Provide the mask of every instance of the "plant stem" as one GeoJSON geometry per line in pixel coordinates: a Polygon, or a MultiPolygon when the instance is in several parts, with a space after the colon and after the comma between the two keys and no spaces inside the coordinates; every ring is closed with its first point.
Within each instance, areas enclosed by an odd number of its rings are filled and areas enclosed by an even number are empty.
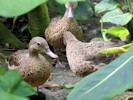
{"type": "Polygon", "coordinates": [[[106,36],[106,32],[103,27],[103,24],[102,17],[100,22],[101,24],[101,30],[102,36],[104,41],[110,41],[106,36]]]}
{"type": "Polygon", "coordinates": [[[4,26],[4,24],[0,22],[0,43],[3,44],[9,43],[10,44],[13,46],[18,48],[19,47],[24,45],[15,35],[10,32],[10,30],[8,30],[8,28],[4,26]]]}
{"type": "Polygon", "coordinates": [[[126,4],[127,3],[130,13],[133,13],[132,10],[131,0],[125,0],[126,4]]]}
{"type": "Polygon", "coordinates": [[[36,8],[30,12],[28,14],[29,23],[30,27],[31,35],[32,37],[37,36],[44,36],[44,31],[46,28],[50,19],[49,17],[48,10],[46,3],[43,3],[43,4],[36,8]]]}

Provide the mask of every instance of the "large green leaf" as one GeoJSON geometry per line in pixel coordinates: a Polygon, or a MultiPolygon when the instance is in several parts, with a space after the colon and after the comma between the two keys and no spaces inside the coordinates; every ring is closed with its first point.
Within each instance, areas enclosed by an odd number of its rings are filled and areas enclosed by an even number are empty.
{"type": "Polygon", "coordinates": [[[4,91],[0,89],[0,100],[28,100],[28,98],[20,96],[9,94],[4,91]]]}
{"type": "Polygon", "coordinates": [[[100,13],[104,11],[105,11],[113,10],[120,5],[117,1],[116,3],[116,0],[103,0],[95,6],[95,10],[96,14],[100,13]]]}
{"type": "Polygon", "coordinates": [[[103,67],[97,71],[89,75],[84,78],[78,83],[77,83],[75,87],[68,96],[67,100],[111,100],[117,95],[128,89],[133,88],[133,79],[132,75],[133,71],[133,43],[131,49],[129,49],[129,51],[123,54],[111,63],[103,67]]]}
{"type": "MultiPolygon", "coordinates": [[[[91,1],[86,1],[84,2],[79,2],[74,14],[74,17],[79,20],[87,20],[95,16],[94,9],[93,11],[94,7],[91,1]]],[[[49,7],[57,13],[62,14],[60,15],[64,15],[65,11],[65,6],[60,4],[55,1],[51,0],[50,0],[47,2],[49,7]]]]}
{"type": "Polygon", "coordinates": [[[127,28],[120,26],[116,26],[118,27],[114,27],[107,29],[103,29],[106,33],[110,34],[116,37],[120,37],[118,38],[122,37],[125,37],[129,35],[129,33],[128,29],[125,29],[127,28]]]}
{"type": "Polygon", "coordinates": [[[37,93],[36,92],[32,87],[33,86],[31,86],[27,83],[22,80],[22,78],[19,73],[15,70],[11,70],[7,72],[5,72],[5,74],[0,76],[0,100],[27,100],[26,97],[37,93]]]}
{"type": "Polygon", "coordinates": [[[118,9],[115,9],[115,10],[108,12],[107,13],[103,15],[102,20],[104,22],[110,22],[114,24],[121,25],[125,25],[132,19],[133,15],[133,14],[129,13],[127,13],[123,14],[122,10],[118,9]]]}
{"type": "Polygon", "coordinates": [[[22,81],[18,87],[19,88],[16,88],[15,92],[14,90],[14,95],[17,95],[25,97],[30,96],[36,94],[36,92],[34,88],[30,85],[24,81],[22,81]]]}
{"type": "Polygon", "coordinates": [[[12,17],[21,15],[26,13],[38,6],[46,1],[47,0],[0,0],[0,16],[8,17],[12,17]]]}
{"type": "Polygon", "coordinates": [[[64,4],[70,1],[72,2],[83,1],[87,1],[85,0],[56,0],[58,3],[63,4],[64,4]]]}
{"type": "Polygon", "coordinates": [[[9,71],[2,76],[0,76],[0,89],[3,89],[8,92],[14,92],[18,85],[21,83],[22,79],[21,77],[16,70],[11,70],[13,71],[9,71]]]}

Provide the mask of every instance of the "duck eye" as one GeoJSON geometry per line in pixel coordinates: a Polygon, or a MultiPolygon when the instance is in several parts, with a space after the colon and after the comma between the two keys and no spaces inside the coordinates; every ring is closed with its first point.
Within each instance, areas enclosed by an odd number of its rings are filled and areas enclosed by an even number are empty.
{"type": "Polygon", "coordinates": [[[36,44],[39,46],[42,44],[38,43],[36,44]]]}

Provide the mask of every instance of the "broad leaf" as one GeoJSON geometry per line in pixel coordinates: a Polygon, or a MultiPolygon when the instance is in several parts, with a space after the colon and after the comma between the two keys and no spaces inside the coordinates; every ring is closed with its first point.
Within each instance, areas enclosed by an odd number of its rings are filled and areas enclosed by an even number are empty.
{"type": "Polygon", "coordinates": [[[110,34],[116,37],[120,37],[118,38],[122,37],[125,37],[129,35],[129,33],[128,29],[124,28],[126,27],[116,26],[118,27],[114,27],[107,29],[103,29],[106,33],[110,34]]]}
{"type": "Polygon", "coordinates": [[[29,100],[25,97],[19,96],[11,94],[9,94],[6,92],[0,89],[0,100],[29,100]]]}
{"type": "Polygon", "coordinates": [[[21,76],[20,76],[16,70],[14,70],[6,72],[3,76],[0,76],[0,89],[3,89],[8,92],[14,92],[15,90],[21,82],[22,80],[21,76]]]}
{"type": "Polygon", "coordinates": [[[122,14],[124,13],[119,9],[115,9],[115,10],[108,12],[107,13],[103,15],[102,20],[104,22],[110,22],[114,24],[121,25],[125,25],[132,19],[133,15],[133,14],[129,13],[122,14]]]}
{"type": "Polygon", "coordinates": [[[56,0],[58,3],[63,4],[64,4],[70,1],[72,2],[83,1],[87,1],[85,0],[56,0]]]}
{"type": "MultiPolygon", "coordinates": [[[[77,7],[76,8],[74,13],[74,17],[79,20],[87,20],[93,17],[94,17],[94,12],[93,8],[94,10],[93,5],[91,1],[86,1],[84,2],[79,2],[77,7]]],[[[66,7],[65,9],[65,5],[62,5],[56,2],[57,1],[50,0],[46,3],[48,3],[49,7],[57,13],[63,15],[64,15],[65,11],[66,7]]]]}
{"type": "Polygon", "coordinates": [[[129,51],[123,54],[111,63],[103,67],[97,71],[89,75],[84,78],[78,83],[68,96],[67,100],[111,100],[117,95],[123,92],[128,89],[133,88],[133,79],[132,75],[133,71],[133,44],[130,50],[129,48],[129,51]]]}
{"type": "Polygon", "coordinates": [[[0,0],[0,16],[8,17],[12,17],[19,16],[28,12],[38,6],[46,1],[47,0],[0,0]]]}
{"type": "Polygon", "coordinates": [[[96,14],[100,13],[104,11],[114,10],[114,9],[120,5],[119,3],[114,0],[109,0],[111,1],[107,0],[103,0],[95,6],[95,10],[96,14]]]}
{"type": "Polygon", "coordinates": [[[5,72],[5,74],[0,76],[0,96],[1,94],[0,98],[4,98],[5,97],[2,97],[7,95],[11,98],[5,99],[0,99],[1,100],[24,100],[27,98],[23,98],[37,93],[36,92],[32,87],[33,86],[31,86],[27,83],[23,81],[19,73],[15,70],[11,70],[7,72],[5,72]],[[11,99],[12,98],[14,99],[11,99]]]}
{"type": "Polygon", "coordinates": [[[24,81],[22,81],[18,87],[14,92],[14,95],[17,95],[25,97],[30,96],[36,94],[37,94],[34,88],[30,85],[24,81]]]}

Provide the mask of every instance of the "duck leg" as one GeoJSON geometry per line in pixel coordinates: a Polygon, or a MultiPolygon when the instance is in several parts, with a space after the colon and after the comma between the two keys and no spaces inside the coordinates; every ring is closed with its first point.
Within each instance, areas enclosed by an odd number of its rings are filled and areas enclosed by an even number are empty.
{"type": "Polygon", "coordinates": [[[59,59],[59,56],[55,54],[49,49],[46,51],[46,54],[55,59],[56,65],[54,66],[64,68],[66,66],[64,65],[63,65],[59,59]]]}

